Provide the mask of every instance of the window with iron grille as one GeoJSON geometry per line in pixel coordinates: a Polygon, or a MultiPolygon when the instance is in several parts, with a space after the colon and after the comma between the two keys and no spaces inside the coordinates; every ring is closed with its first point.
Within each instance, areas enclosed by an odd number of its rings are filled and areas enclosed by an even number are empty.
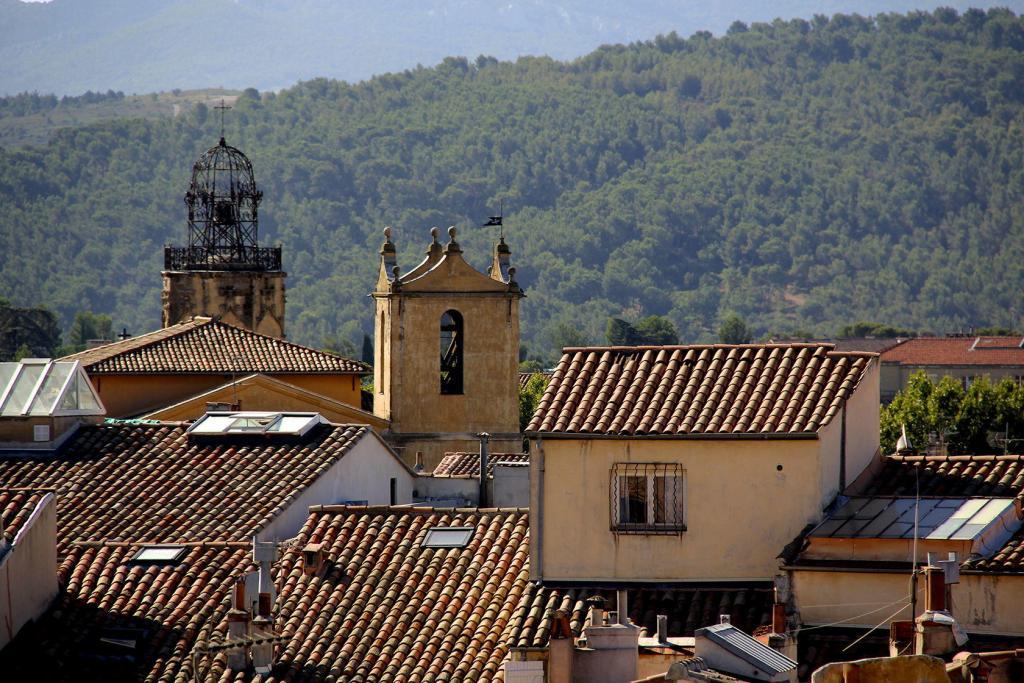
{"type": "Polygon", "coordinates": [[[660,463],[616,463],[610,474],[611,529],[616,533],[657,534],[678,534],[685,531],[683,498],[684,472],[681,465],[660,463]]]}

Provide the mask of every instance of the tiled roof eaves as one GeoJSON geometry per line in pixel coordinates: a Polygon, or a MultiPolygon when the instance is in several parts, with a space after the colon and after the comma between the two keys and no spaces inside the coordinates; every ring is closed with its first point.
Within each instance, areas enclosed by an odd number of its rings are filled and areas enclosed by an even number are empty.
{"type": "Polygon", "coordinates": [[[526,431],[530,434],[593,433],[632,435],[655,434],[742,434],[817,432],[836,417],[845,401],[855,391],[878,354],[870,352],[837,352],[831,343],[782,344],[566,347],[526,431]]]}
{"type": "Polygon", "coordinates": [[[90,375],[195,375],[261,372],[265,374],[344,374],[367,375],[371,370],[367,364],[329,352],[304,346],[208,318],[197,318],[190,321],[126,340],[116,342],[68,356],[64,360],[79,360],[90,375]],[[224,355],[242,356],[261,352],[266,355],[262,364],[245,363],[245,358],[224,365],[224,355]],[[257,344],[257,348],[233,349],[224,345],[229,342],[235,344],[257,344]],[[151,369],[144,366],[155,362],[172,368],[151,369]],[[185,348],[190,343],[198,344],[200,350],[185,348]],[[335,367],[318,368],[317,364],[335,367]],[[201,361],[209,367],[200,367],[201,361]],[[235,368],[236,363],[246,366],[235,368]]]}
{"type": "Polygon", "coordinates": [[[794,432],[746,432],[670,433],[638,434],[625,432],[619,433],[593,432],[569,432],[525,431],[523,436],[555,440],[569,439],[640,440],[683,440],[708,441],[753,440],[757,441],[766,440],[814,440],[819,438],[819,433],[806,431],[794,432]]]}

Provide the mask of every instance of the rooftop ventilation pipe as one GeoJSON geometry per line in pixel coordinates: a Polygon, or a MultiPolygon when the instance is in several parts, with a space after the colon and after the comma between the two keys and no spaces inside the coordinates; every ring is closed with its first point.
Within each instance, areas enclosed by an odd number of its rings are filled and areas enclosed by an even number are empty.
{"type": "Polygon", "coordinates": [[[479,476],[479,488],[478,507],[484,508],[489,506],[487,487],[488,483],[488,461],[489,455],[488,450],[489,434],[485,432],[478,434],[480,442],[479,451],[479,465],[480,469],[479,476]]]}

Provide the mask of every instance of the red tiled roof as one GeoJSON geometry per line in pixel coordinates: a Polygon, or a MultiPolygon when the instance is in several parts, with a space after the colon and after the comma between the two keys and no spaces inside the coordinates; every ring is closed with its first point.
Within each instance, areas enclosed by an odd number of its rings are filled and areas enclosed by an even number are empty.
{"type": "Polygon", "coordinates": [[[62,360],[79,360],[89,374],[200,374],[205,373],[226,374],[283,373],[366,374],[370,370],[365,364],[333,354],[264,335],[208,318],[197,317],[192,320],[136,337],[87,350],[68,356],[62,360]]]}
{"type": "Polygon", "coordinates": [[[632,435],[655,434],[812,433],[830,421],[863,376],[875,354],[835,352],[829,344],[746,345],[579,348],[567,348],[526,431],[531,432],[632,435]]]}
{"type": "MultiPolygon", "coordinates": [[[[526,509],[440,510],[426,508],[329,506],[314,508],[297,539],[285,545],[273,573],[278,596],[274,616],[275,630],[283,636],[269,681],[360,680],[364,681],[503,680],[501,666],[511,648],[547,646],[553,610],[564,609],[577,635],[588,617],[585,601],[595,590],[558,591],[539,587],[529,581],[529,526],[526,509]],[[467,548],[433,549],[421,547],[427,531],[434,526],[469,526],[475,530],[467,548]],[[308,543],[323,543],[324,568],[316,575],[305,574],[301,549],[308,543]]],[[[191,542],[183,560],[174,566],[132,563],[140,543],[71,543],[58,572],[64,589],[54,608],[0,655],[0,668],[6,672],[50,681],[107,680],[257,681],[250,672],[227,671],[225,654],[204,652],[202,646],[224,641],[231,588],[237,578],[253,569],[248,542],[191,542]],[[102,638],[139,638],[139,647],[132,649],[103,644],[102,638]]],[[[668,614],[671,635],[686,635],[728,613],[739,627],[750,630],[769,619],[772,594],[770,583],[761,588],[708,587],[666,590],[630,590],[631,617],[653,633],[656,614],[668,614]]]]}
{"type": "MultiPolygon", "coordinates": [[[[920,495],[927,496],[967,497],[1016,497],[1024,500],[1024,455],[904,456],[895,455],[886,457],[884,467],[864,492],[868,495],[887,495],[914,496],[917,489],[916,480],[920,479],[920,495]]],[[[1022,527],[990,558],[978,557],[968,558],[961,566],[966,569],[998,573],[1024,573],[1024,527],[1022,527]]]]}
{"type": "Polygon", "coordinates": [[[143,680],[190,681],[194,680],[193,661],[202,668],[215,656],[196,652],[196,643],[220,642],[226,639],[226,619],[234,580],[253,569],[250,543],[213,543],[193,544],[178,564],[139,564],[131,561],[141,545],[124,543],[72,544],[58,569],[58,580],[62,588],[54,605],[36,623],[25,629],[0,656],[0,666],[12,680],[78,681],[83,680],[108,681],[143,680]],[[104,640],[138,641],[135,647],[112,644],[104,640]]]}
{"type": "Polygon", "coordinates": [[[881,362],[926,366],[968,366],[975,365],[998,366],[1024,366],[1024,348],[1021,348],[1022,337],[940,337],[938,338],[919,338],[909,339],[881,353],[881,362]]]}
{"type": "Polygon", "coordinates": [[[28,520],[35,508],[47,492],[36,489],[0,489],[0,533],[8,542],[12,541],[28,520]]]}
{"type": "MultiPolygon", "coordinates": [[[[438,476],[466,476],[479,477],[479,453],[467,452],[447,452],[431,474],[438,476]]],[[[493,476],[495,467],[500,463],[529,465],[529,453],[490,453],[488,457],[488,475],[493,476]]]]}
{"type": "Polygon", "coordinates": [[[915,495],[918,478],[920,482],[920,494],[924,496],[969,497],[981,496],[1002,497],[1021,495],[1024,490],[1024,455],[984,455],[916,456],[889,455],[885,457],[883,468],[865,489],[862,495],[881,496],[889,495],[906,496],[915,495]]]}
{"type": "Polygon", "coordinates": [[[321,424],[302,437],[263,439],[244,436],[208,439],[191,439],[185,435],[186,425],[175,423],[143,424],[119,423],[83,426],[54,454],[0,457],[0,480],[8,487],[54,489],[57,495],[58,549],[63,555],[71,541],[102,541],[171,542],[205,540],[247,540],[274,517],[370,431],[365,425],[334,426],[321,424]]]}

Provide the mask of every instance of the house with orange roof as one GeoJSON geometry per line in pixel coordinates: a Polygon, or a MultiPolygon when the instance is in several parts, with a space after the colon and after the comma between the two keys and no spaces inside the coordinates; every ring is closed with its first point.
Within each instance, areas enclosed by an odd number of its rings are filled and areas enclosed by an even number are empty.
{"type": "Polygon", "coordinates": [[[598,586],[607,587],[740,584],[772,585],[779,550],[808,524],[819,522],[825,509],[878,455],[878,355],[836,351],[831,344],[795,344],[566,348],[528,428],[531,452],[532,577],[550,586],[598,586]]]}
{"type": "Polygon", "coordinates": [[[332,353],[307,347],[231,325],[213,318],[198,317],[152,332],[85,350],[62,359],[80,361],[111,417],[136,417],[186,400],[252,374],[262,374],[354,407],[361,408],[361,379],[371,371],[365,364],[332,353]]]}
{"type": "Polygon", "coordinates": [[[986,377],[994,383],[1007,378],[1019,383],[1024,380],[1024,336],[959,336],[908,338],[881,352],[881,370],[880,383],[881,399],[884,404],[890,402],[897,392],[906,386],[911,373],[922,371],[935,383],[944,376],[951,376],[962,382],[965,388],[977,378],[986,377]]]}

